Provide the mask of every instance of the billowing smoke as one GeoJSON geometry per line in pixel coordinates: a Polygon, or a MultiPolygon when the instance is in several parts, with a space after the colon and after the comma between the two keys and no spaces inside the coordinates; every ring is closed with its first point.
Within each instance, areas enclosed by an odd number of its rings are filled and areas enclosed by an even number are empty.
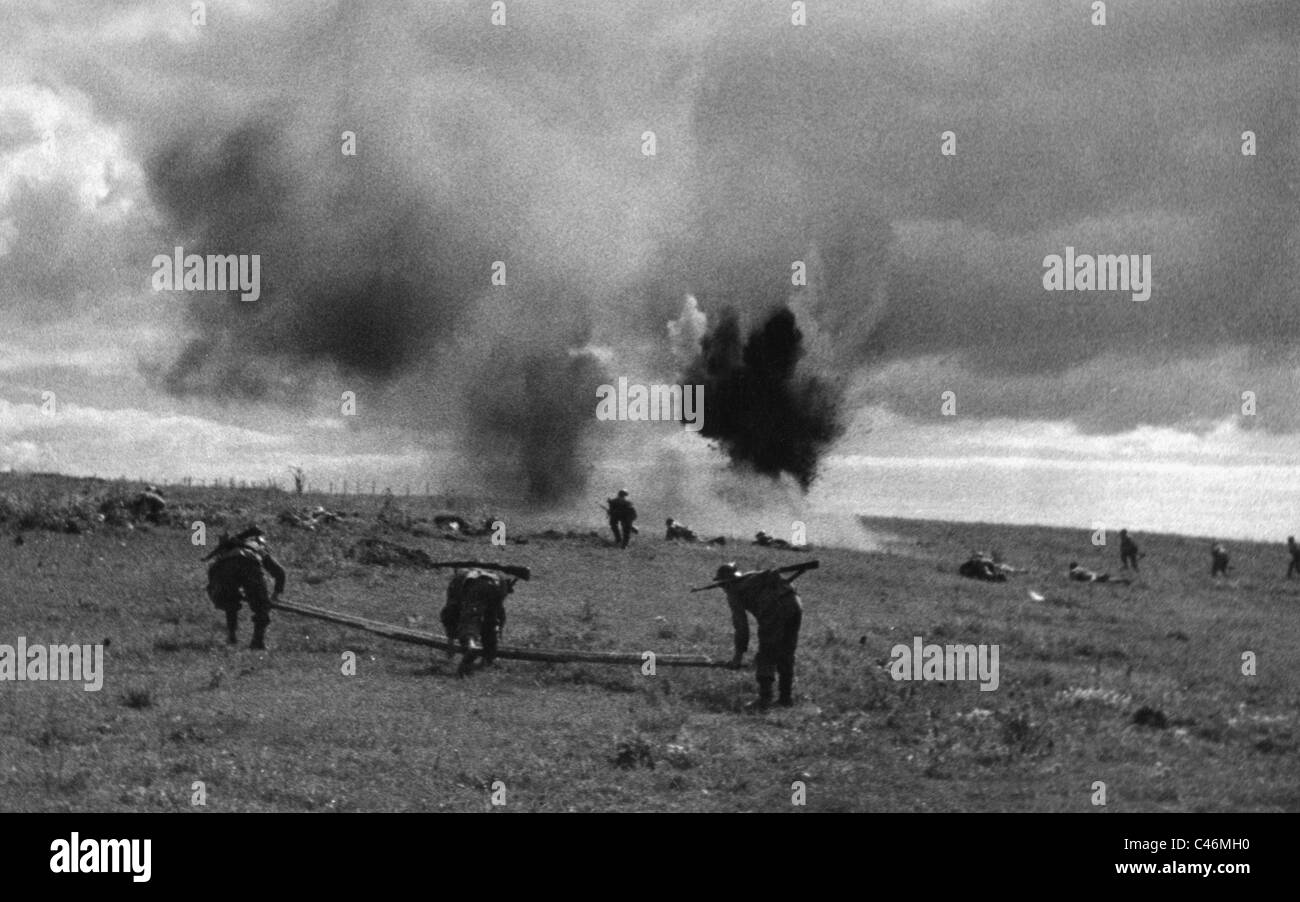
{"type": "Polygon", "coordinates": [[[171,222],[174,239],[189,254],[257,253],[261,259],[261,299],[242,303],[234,291],[220,300],[200,294],[188,308],[196,333],[168,373],[167,386],[176,394],[213,393],[258,400],[298,373],[302,364],[323,361],[336,365],[344,377],[384,380],[398,373],[455,323],[470,296],[465,259],[475,260],[473,243],[447,213],[401,194],[401,184],[378,177],[344,177],[336,184],[315,188],[287,145],[289,126],[262,121],[240,124],[214,142],[204,130],[182,135],[161,147],[146,163],[152,197],[171,222]]]}
{"type": "Polygon", "coordinates": [[[806,492],[817,477],[821,456],[844,431],[841,393],[833,383],[815,374],[805,373],[798,366],[804,353],[803,336],[790,309],[783,306],[770,314],[742,344],[740,323],[736,312],[729,308],[721,316],[715,328],[701,340],[699,355],[684,375],[684,383],[704,385],[704,437],[716,440],[732,461],[773,479],[789,473],[806,492]]]}
{"type": "Polygon", "coordinates": [[[700,343],[707,331],[707,317],[698,307],[698,300],[692,295],[686,295],[680,315],[667,324],[670,348],[677,366],[685,368],[692,363],[699,351],[700,343]]]}
{"type": "Polygon", "coordinates": [[[516,358],[517,348],[502,346],[489,355],[464,397],[470,420],[461,435],[465,459],[474,462],[473,472],[495,497],[502,491],[516,491],[521,485],[529,500],[547,502],[570,500],[586,485],[589,467],[586,438],[594,404],[590,387],[605,381],[604,369],[596,357],[586,351],[563,354],[524,351],[516,358]]]}
{"type": "MultiPolygon", "coordinates": [[[[793,29],[748,0],[575,0],[562,4],[510,4],[509,25],[497,28],[474,0],[372,4],[268,0],[228,4],[201,30],[183,3],[119,4],[63,0],[56,29],[39,3],[4,13],[20,83],[31,104],[15,115],[0,89],[0,152],[51,130],[60,181],[5,162],[0,176],[0,282],[11,288],[0,324],[94,310],[126,333],[166,332],[168,368],[161,382],[170,393],[231,400],[231,418],[266,412],[235,405],[248,398],[276,404],[290,425],[311,428],[348,389],[359,395],[352,433],[410,430],[431,458],[461,460],[475,480],[550,499],[578,489],[590,465],[645,454],[642,426],[604,427],[599,447],[589,442],[598,361],[637,382],[695,368],[707,387],[705,433],[751,470],[811,484],[819,456],[837,433],[838,373],[868,400],[920,418],[934,417],[937,391],[959,392],[965,418],[1070,419],[1101,431],[1220,418],[1245,387],[1271,398],[1294,395],[1299,323],[1294,91],[1295,26],[1287,0],[1187,0],[1195,16],[1149,6],[1129,11],[1122,30],[1094,29],[1028,0],[1010,3],[1023,27],[1010,37],[978,4],[821,3],[814,26],[793,29]],[[252,304],[199,291],[182,299],[148,293],[149,259],[180,244],[190,253],[260,254],[262,293],[252,304]],[[1064,249],[1154,255],[1153,300],[1043,293],[1041,260],[1064,249]],[[709,351],[691,364],[676,356],[710,326],[709,351]],[[106,172],[102,193],[70,188],[90,170],[106,172]],[[1244,156],[1237,139],[1247,127],[1262,138],[1258,156],[1244,156]],[[771,319],[746,343],[744,331],[787,302],[794,317],[771,319]],[[959,134],[957,156],[939,153],[940,134],[959,134]],[[788,296],[801,261],[809,279],[798,297],[788,296]],[[1173,124],[1150,139],[1152,108],[1173,124]],[[343,133],[356,135],[356,156],[339,152],[343,133]],[[1025,164],[1007,174],[1007,147],[1025,164]]],[[[1269,404],[1261,428],[1300,429],[1293,407],[1269,404]]]]}

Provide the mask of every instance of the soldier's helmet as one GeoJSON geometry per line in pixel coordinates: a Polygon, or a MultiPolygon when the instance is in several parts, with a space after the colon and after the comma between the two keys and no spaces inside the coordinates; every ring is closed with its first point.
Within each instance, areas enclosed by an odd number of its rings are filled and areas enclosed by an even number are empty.
{"type": "Polygon", "coordinates": [[[234,542],[251,546],[265,546],[265,532],[255,525],[250,525],[234,537],[234,542]]]}
{"type": "Polygon", "coordinates": [[[617,498],[624,498],[629,496],[629,492],[625,489],[620,489],[617,494],[617,498]]]}
{"type": "Polygon", "coordinates": [[[714,581],[717,582],[734,578],[741,573],[734,562],[720,565],[714,575],[714,581]]]}
{"type": "Polygon", "coordinates": [[[667,518],[666,521],[666,526],[670,526],[669,527],[673,526],[675,522],[674,518],[667,518]]]}
{"type": "Polygon", "coordinates": [[[1069,569],[1073,570],[1074,569],[1078,567],[1078,566],[1077,562],[1071,562],[1069,565],[1069,569]]]}

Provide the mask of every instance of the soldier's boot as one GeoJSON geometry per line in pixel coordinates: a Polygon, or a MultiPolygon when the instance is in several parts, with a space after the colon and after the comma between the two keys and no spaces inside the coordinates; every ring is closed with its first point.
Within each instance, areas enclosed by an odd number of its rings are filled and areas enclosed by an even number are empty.
{"type": "Polygon", "coordinates": [[[759,698],[748,707],[752,710],[765,711],[771,707],[773,691],[773,682],[772,678],[769,677],[758,680],[759,694],[759,698]]]}
{"type": "Polygon", "coordinates": [[[458,677],[464,677],[469,675],[475,662],[480,656],[482,652],[482,645],[478,638],[472,637],[462,641],[463,656],[457,671],[458,677]]]}
{"type": "Polygon", "coordinates": [[[265,635],[267,624],[261,623],[254,624],[254,634],[250,644],[249,648],[253,650],[265,650],[265,635]]]}
{"type": "Polygon", "coordinates": [[[784,707],[789,707],[794,704],[792,695],[793,673],[781,673],[779,676],[779,693],[778,704],[784,707]]]}
{"type": "Polygon", "coordinates": [[[228,610],[226,613],[227,639],[227,643],[232,645],[237,643],[238,610],[228,610]]]}

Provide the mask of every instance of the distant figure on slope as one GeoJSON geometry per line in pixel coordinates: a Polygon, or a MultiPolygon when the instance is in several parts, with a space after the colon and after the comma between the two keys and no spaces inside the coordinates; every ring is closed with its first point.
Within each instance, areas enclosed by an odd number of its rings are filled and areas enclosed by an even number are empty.
{"type": "Polygon", "coordinates": [[[1287,546],[1290,557],[1286,578],[1290,579],[1293,573],[1300,573],[1300,548],[1297,544],[1294,536],[1289,536],[1287,542],[1287,546]]]}
{"type": "Polygon", "coordinates": [[[990,556],[982,552],[972,552],[971,557],[959,567],[959,574],[964,577],[985,581],[1003,582],[1007,580],[1006,573],[1002,571],[990,556]]]}
{"type": "Polygon", "coordinates": [[[638,531],[634,524],[637,517],[637,513],[630,499],[627,490],[620,490],[615,498],[607,500],[607,508],[610,528],[614,535],[616,545],[627,548],[632,533],[638,531]]]}
{"type": "Polygon", "coordinates": [[[672,518],[667,518],[665,540],[670,541],[680,540],[693,542],[698,540],[697,534],[687,526],[679,523],[672,518]]]}
{"type": "Polygon", "coordinates": [[[1082,567],[1076,562],[1070,562],[1068,574],[1070,580],[1084,582],[1110,582],[1127,585],[1132,581],[1126,579],[1114,579],[1107,573],[1100,574],[1082,567]]]}
{"type": "Polygon", "coordinates": [[[696,532],[672,518],[667,518],[665,540],[670,541],[702,542],[709,545],[726,545],[726,537],[720,536],[706,541],[698,537],[696,532]]]}
{"type": "Polygon", "coordinates": [[[1135,573],[1138,569],[1138,559],[1144,555],[1140,553],[1137,544],[1129,535],[1127,529],[1120,529],[1120,548],[1122,569],[1129,569],[1130,564],[1135,573]]]}
{"type": "Polygon", "coordinates": [[[1215,542],[1211,547],[1212,563],[1211,577],[1214,578],[1221,574],[1226,577],[1229,566],[1229,555],[1227,550],[1222,543],[1215,542]]]}
{"type": "Polygon", "coordinates": [[[763,547],[769,547],[787,550],[804,551],[808,551],[812,550],[810,545],[797,545],[782,539],[773,537],[764,531],[759,531],[755,536],[754,540],[751,544],[763,547]]]}

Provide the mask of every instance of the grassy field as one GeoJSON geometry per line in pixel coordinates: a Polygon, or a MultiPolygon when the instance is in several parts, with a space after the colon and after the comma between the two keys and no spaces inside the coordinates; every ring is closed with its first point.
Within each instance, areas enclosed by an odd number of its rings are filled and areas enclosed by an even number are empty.
{"type": "Polygon", "coordinates": [[[211,533],[257,520],[290,573],[286,598],[436,632],[448,573],[357,564],[346,553],[358,539],[372,534],[441,556],[480,557],[529,565],[535,576],[508,601],[507,644],[729,655],[731,627],[721,592],[687,594],[726,559],[748,567],[799,561],[805,556],[736,542],[726,549],[669,545],[647,530],[626,552],[611,548],[598,523],[553,523],[535,515],[504,513],[509,537],[527,542],[494,549],[485,538],[454,542],[417,521],[436,512],[424,499],[402,499],[379,521],[379,498],[339,499],[224,489],[169,489],[172,524],[128,526],[93,516],[114,486],[77,479],[0,476],[0,644],[109,642],[103,690],[87,693],[79,683],[0,683],[0,811],[490,810],[493,783],[505,784],[505,811],[792,811],[792,783],[806,785],[806,811],[1300,811],[1297,738],[1300,581],[1286,582],[1284,548],[1234,543],[1231,579],[1211,582],[1207,539],[1138,535],[1145,553],[1140,581],[1129,587],[1067,583],[1066,563],[1116,570],[1118,547],[1093,548],[1088,531],[882,520],[864,526],[891,539],[882,553],[817,548],[822,567],[797,583],[805,604],[794,708],[756,716],[741,709],[755,694],[753,672],[670,669],[506,662],[460,681],[442,653],[276,612],[265,652],[249,652],[246,610],[238,648],[225,646],[221,617],[204,596],[205,570],[185,523],[202,518],[211,533]],[[891,646],[927,642],[999,644],[1000,687],[983,693],[976,683],[895,682],[887,670],[891,646]],[[961,579],[955,569],[971,548],[995,549],[1029,572],[997,585],[961,579]],[[310,532],[274,522],[279,510],[318,503],[359,515],[310,532]],[[1257,676],[1241,674],[1244,651],[1257,655],[1257,676]],[[195,780],[205,784],[206,807],[191,805],[195,780]],[[1095,780],[1106,783],[1106,806],[1092,805],[1095,780]],[[357,655],[356,675],[341,672],[348,651],[357,655]]]}

